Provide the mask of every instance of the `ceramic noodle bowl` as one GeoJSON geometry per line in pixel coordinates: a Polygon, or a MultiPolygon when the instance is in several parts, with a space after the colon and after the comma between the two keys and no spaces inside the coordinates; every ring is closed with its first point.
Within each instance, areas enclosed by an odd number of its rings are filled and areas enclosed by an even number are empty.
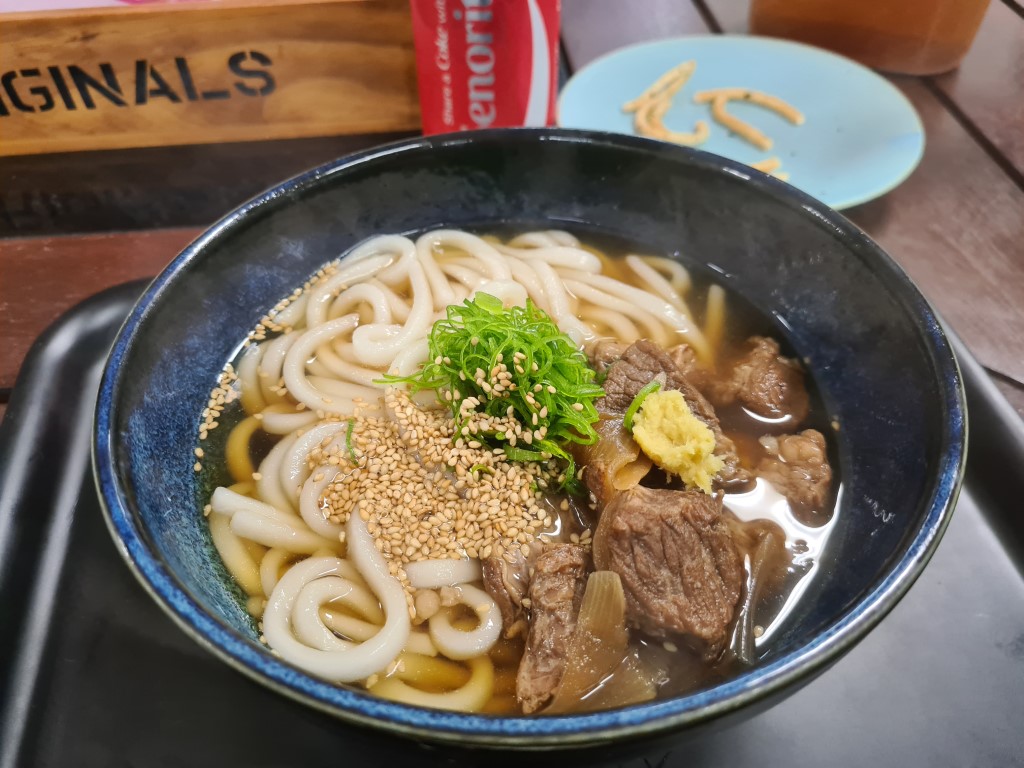
{"type": "MultiPolygon", "coordinates": [[[[285,695],[350,722],[428,741],[483,747],[557,749],[670,736],[754,713],[803,685],[842,656],[890,611],[924,568],[949,520],[963,469],[965,429],[963,394],[955,358],[930,307],[903,272],[875,244],[843,217],[781,181],[715,155],[636,138],[565,130],[497,130],[410,140],[335,161],[283,183],[228,215],[196,240],[153,282],[130,315],[112,350],[100,390],[94,448],[96,475],[111,530],[133,572],[182,629],[233,667],[285,695]],[[759,662],[718,683],[680,695],[609,711],[541,716],[492,716],[431,709],[385,700],[354,686],[331,683],[269,652],[212,543],[203,507],[212,490],[193,469],[201,413],[220,372],[259,319],[324,264],[376,235],[415,235],[441,227],[483,233],[553,229],[640,244],[705,272],[768,321],[806,368],[835,431],[830,438],[838,489],[835,517],[815,575],[771,637],[759,662]]],[[[317,568],[347,579],[344,561],[322,557],[317,568]]],[[[356,679],[366,671],[357,665],[342,672],[326,667],[318,673],[356,679]]],[[[378,594],[384,604],[400,605],[404,597],[378,594]]],[[[331,522],[319,530],[335,538],[342,529],[331,522]]],[[[349,535],[361,537],[367,529],[349,524],[349,535]]],[[[292,570],[289,579],[322,577],[292,570]]]]}

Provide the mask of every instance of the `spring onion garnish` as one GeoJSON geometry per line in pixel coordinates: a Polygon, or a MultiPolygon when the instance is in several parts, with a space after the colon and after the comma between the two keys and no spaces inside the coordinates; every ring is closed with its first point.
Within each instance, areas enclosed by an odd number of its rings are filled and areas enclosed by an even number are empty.
{"type": "Polygon", "coordinates": [[[581,487],[575,476],[575,463],[566,448],[567,443],[591,444],[598,439],[592,424],[599,420],[594,401],[604,395],[584,354],[544,311],[527,299],[526,306],[505,308],[499,299],[479,292],[472,300],[448,307],[446,318],[436,321],[429,334],[429,360],[418,373],[405,377],[387,376],[385,383],[407,383],[413,392],[428,389],[436,390],[439,400],[451,408],[458,436],[478,440],[503,451],[509,460],[520,462],[544,462],[554,457],[567,463],[562,486],[573,492],[581,487]],[[497,425],[489,431],[479,427],[493,420],[497,425]]]}
{"type": "Polygon", "coordinates": [[[355,424],[355,420],[349,420],[347,425],[345,441],[346,441],[346,449],[352,463],[354,465],[358,466],[358,458],[354,448],[352,438],[355,424]]]}
{"type": "Polygon", "coordinates": [[[654,379],[639,390],[627,409],[623,418],[623,425],[627,431],[632,432],[634,417],[648,395],[660,389],[661,383],[658,379],[654,379]]]}

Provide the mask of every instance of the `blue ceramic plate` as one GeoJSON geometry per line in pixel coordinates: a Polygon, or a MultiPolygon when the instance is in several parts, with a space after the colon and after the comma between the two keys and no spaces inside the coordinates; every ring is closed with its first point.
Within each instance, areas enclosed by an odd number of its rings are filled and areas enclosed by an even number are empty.
{"type": "Polygon", "coordinates": [[[911,103],[887,80],[855,62],[817,48],[776,39],[745,36],[696,36],[670,39],[623,48],[598,59],[576,74],[563,89],[559,104],[559,124],[564,127],[633,133],[633,115],[622,112],[622,105],[640,95],[665,72],[686,60],[696,61],[695,74],[675,98],[663,121],[670,130],[691,133],[698,118],[708,121],[712,135],[698,148],[745,163],[778,156],[791,184],[837,210],[866,202],[891,190],[907,178],[923,156],[924,129],[911,103]],[[729,112],[759,128],[774,141],[773,149],[763,152],[711,120],[708,106],[693,104],[692,96],[697,91],[736,86],[765,92],[783,99],[804,113],[807,122],[797,127],[768,109],[735,101],[728,106],[729,112]]]}

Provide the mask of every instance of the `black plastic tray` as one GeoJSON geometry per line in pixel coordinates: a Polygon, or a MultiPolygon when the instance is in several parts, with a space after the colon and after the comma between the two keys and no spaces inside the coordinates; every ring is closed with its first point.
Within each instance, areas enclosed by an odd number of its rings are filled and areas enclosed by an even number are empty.
{"type": "MultiPolygon", "coordinates": [[[[114,288],[78,306],[42,336],[25,362],[0,432],[0,768],[31,766],[301,766],[305,768],[376,765],[494,764],[492,759],[417,745],[358,730],[278,696],[228,668],[179,631],[137,584],[120,558],[102,520],[90,472],[89,441],[96,384],[108,346],[143,284],[114,288]]],[[[971,417],[968,477],[951,524],[934,559],[909,594],[869,637],[828,672],[779,705],[747,721],[632,759],[607,763],[638,768],[681,766],[1024,766],[1024,575],[1024,427],[975,361],[960,348],[971,417]]],[[[566,762],[530,755],[518,763],[566,762]]]]}

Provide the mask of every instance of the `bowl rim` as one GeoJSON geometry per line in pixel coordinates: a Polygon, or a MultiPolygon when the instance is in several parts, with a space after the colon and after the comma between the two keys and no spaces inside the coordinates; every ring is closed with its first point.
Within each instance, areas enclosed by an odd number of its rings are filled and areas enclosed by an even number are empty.
{"type": "Polygon", "coordinates": [[[773,177],[717,155],[627,135],[555,128],[527,129],[516,128],[409,138],[339,158],[278,184],[230,212],[187,246],[151,283],[131,311],[114,342],[101,378],[93,435],[93,470],[106,523],[124,560],[153,599],[193,639],[239,671],[289,697],[357,725],[365,725],[424,740],[462,745],[537,749],[587,746],[618,739],[654,736],[718,718],[777,694],[800,679],[810,679],[854,646],[897,604],[920,574],[934,552],[950,520],[963,477],[966,448],[966,407],[959,365],[933,309],[903,270],[857,226],[813,198],[773,177]],[[614,710],[551,717],[493,716],[447,712],[391,702],[314,677],[266,652],[225,622],[209,614],[151,547],[115,470],[120,447],[112,426],[119,422],[119,395],[126,378],[124,363],[154,306],[173,285],[175,278],[252,217],[288,204],[290,197],[375,160],[478,143],[512,143],[539,141],[578,143],[675,158],[692,166],[745,179],[791,207],[802,209],[849,242],[857,243],[853,256],[869,261],[902,305],[919,319],[918,332],[939,379],[939,395],[945,405],[938,467],[923,504],[927,510],[920,528],[863,597],[810,642],[714,687],[680,697],[614,710]]]}

